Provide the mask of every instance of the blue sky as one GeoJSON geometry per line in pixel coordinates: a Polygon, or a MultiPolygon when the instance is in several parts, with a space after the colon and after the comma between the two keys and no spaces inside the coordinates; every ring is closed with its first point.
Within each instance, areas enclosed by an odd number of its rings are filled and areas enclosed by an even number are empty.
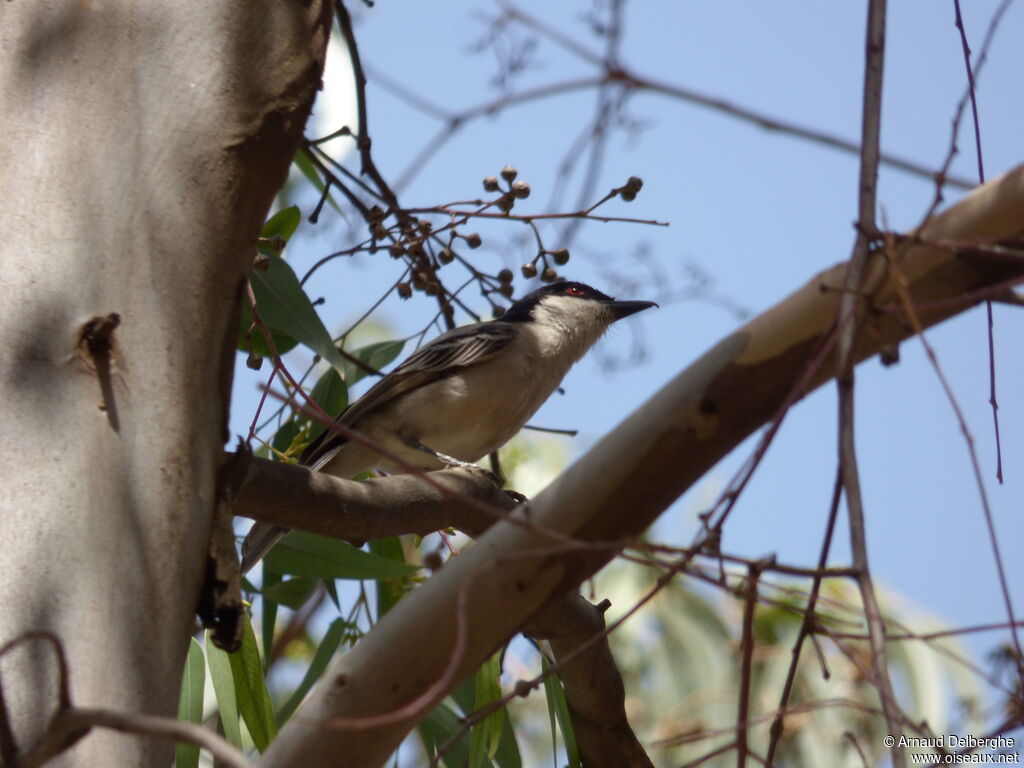
{"type": "MultiPolygon", "coordinates": [[[[685,287],[686,264],[696,264],[713,279],[712,292],[757,314],[851,252],[858,158],[743,122],[718,112],[654,94],[636,93],[628,101],[628,115],[642,130],[613,132],[596,187],[598,196],[636,174],[645,184],[635,203],[610,202],[607,214],[670,221],[670,227],[588,223],[580,231],[564,274],[626,298],[661,299],[662,285],[685,287]],[[656,285],[635,257],[638,247],[649,253],[662,278],[656,285]],[[639,285],[627,297],[608,273],[632,275],[639,285]]],[[[879,583],[957,626],[1006,621],[978,494],[957,421],[918,342],[904,343],[899,365],[886,369],[873,359],[857,369],[857,440],[873,573],[879,583]]],[[[860,133],[864,3],[666,2],[628,3],[621,61],[631,71],[855,141],[860,133]]],[[[485,2],[414,3],[380,0],[373,9],[356,9],[358,42],[370,74],[369,109],[376,161],[386,178],[396,179],[441,125],[374,83],[377,72],[452,112],[498,97],[494,53],[472,51],[500,6],[485,2]]],[[[532,421],[540,425],[580,429],[566,450],[576,457],[702,352],[741,324],[736,315],[709,301],[677,300],[627,321],[565,379],[565,397],[555,396],[532,421]],[[639,338],[645,357],[609,372],[602,359],[628,360],[639,338]]],[[[1005,485],[996,484],[984,309],[976,309],[928,332],[976,443],[1018,614],[1024,616],[1024,562],[1017,557],[1024,534],[1021,487],[1024,482],[1024,369],[1019,352],[1024,325],[1021,309],[995,306],[996,348],[1005,485]]],[[[752,557],[774,552],[786,562],[811,566],[817,557],[836,467],[836,395],[827,385],[795,408],[726,527],[723,549],[752,557]]],[[[563,156],[594,113],[595,93],[586,91],[543,100],[472,122],[421,167],[400,195],[408,206],[481,196],[480,180],[512,163],[534,191],[521,210],[542,211],[560,175],[563,156]]],[[[906,0],[890,4],[882,141],[884,151],[937,169],[948,150],[951,118],[966,81],[952,3],[906,0]]],[[[1024,11],[1018,3],[1007,12],[979,81],[978,96],[986,175],[992,178],[1023,161],[1024,101],[1020,97],[1024,11]]],[[[320,271],[308,288],[333,331],[345,328],[396,278],[395,263],[382,254],[335,261],[320,271]]],[[[712,471],[656,525],[655,536],[680,544],[691,540],[696,514],[752,450],[749,441],[712,471]]],[[[882,168],[878,201],[892,229],[909,229],[919,221],[935,192],[931,181],[882,168]]],[[[512,91],[593,75],[596,69],[544,40],[512,91]]],[[[316,227],[305,222],[286,254],[298,270],[345,243],[349,225],[327,214],[316,227]]],[[[530,259],[529,245],[508,244],[524,227],[505,222],[496,228],[477,227],[486,242],[472,257],[489,272],[530,259]]],[[[581,18],[590,4],[528,2],[521,7],[596,52],[600,45],[581,18]]],[[[395,336],[417,332],[431,316],[427,302],[394,300],[374,315],[395,336]]],[[[232,429],[244,435],[255,404],[258,378],[239,365],[232,429]]],[[[963,3],[970,44],[979,49],[996,1],[963,3]]],[[[976,180],[972,128],[964,124],[953,173],[976,180]]],[[[967,645],[979,656],[1007,637],[1006,632],[970,637],[967,645]]],[[[844,520],[832,552],[834,564],[849,562],[844,520]]],[[[574,209],[580,167],[569,178],[564,210],[574,209]]],[[[543,229],[549,247],[559,247],[560,227],[543,229]]],[[[289,358],[298,370],[310,357],[301,350],[289,358]]],[[[530,35],[520,28],[512,37],[520,42],[530,35]]],[[[517,275],[517,294],[529,289],[517,275]]]]}

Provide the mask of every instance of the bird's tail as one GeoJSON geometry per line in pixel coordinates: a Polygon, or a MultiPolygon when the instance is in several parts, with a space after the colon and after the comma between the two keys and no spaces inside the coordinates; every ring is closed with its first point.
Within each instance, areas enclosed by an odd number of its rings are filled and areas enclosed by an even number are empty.
{"type": "MultiPolygon", "coordinates": [[[[331,433],[326,430],[316,442],[318,446],[315,456],[307,456],[308,449],[303,455],[303,463],[314,471],[319,471],[340,456],[347,457],[347,461],[342,457],[341,462],[331,467],[330,474],[348,478],[369,467],[378,456],[372,452],[345,450],[351,447],[344,440],[327,447],[322,446],[323,436],[331,433]]],[[[241,547],[241,573],[245,574],[291,529],[257,522],[251,528],[241,547]]]]}
{"type": "Polygon", "coordinates": [[[288,532],[288,528],[256,522],[249,531],[241,547],[241,564],[240,569],[242,574],[246,573],[288,532]]]}

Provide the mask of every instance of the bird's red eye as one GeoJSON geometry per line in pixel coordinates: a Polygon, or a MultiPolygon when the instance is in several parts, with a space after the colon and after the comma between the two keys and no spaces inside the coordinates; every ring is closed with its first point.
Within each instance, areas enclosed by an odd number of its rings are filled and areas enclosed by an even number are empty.
{"type": "Polygon", "coordinates": [[[577,286],[571,286],[566,289],[566,295],[576,296],[578,297],[584,295],[583,289],[577,286]]]}

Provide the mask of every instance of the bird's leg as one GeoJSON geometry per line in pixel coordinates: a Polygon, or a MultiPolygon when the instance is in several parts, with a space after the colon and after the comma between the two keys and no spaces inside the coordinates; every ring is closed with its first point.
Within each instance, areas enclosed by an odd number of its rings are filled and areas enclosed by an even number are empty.
{"type": "Polygon", "coordinates": [[[403,440],[408,446],[414,449],[428,454],[444,464],[446,468],[455,467],[460,467],[465,468],[478,466],[472,463],[463,461],[440,452],[422,443],[414,438],[407,437],[403,440]]]}
{"type": "Polygon", "coordinates": [[[428,454],[444,464],[446,468],[456,467],[467,468],[483,472],[490,476],[496,487],[501,488],[503,484],[498,476],[494,473],[473,463],[460,460],[456,458],[440,452],[422,443],[414,438],[406,437],[402,439],[409,447],[428,454]]]}

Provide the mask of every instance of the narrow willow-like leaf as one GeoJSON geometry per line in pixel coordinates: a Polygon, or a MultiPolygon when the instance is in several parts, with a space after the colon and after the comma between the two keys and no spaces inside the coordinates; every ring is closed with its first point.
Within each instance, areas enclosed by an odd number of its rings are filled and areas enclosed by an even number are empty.
{"type": "MultiPolygon", "coordinates": [[[[407,573],[402,576],[378,579],[376,592],[377,604],[377,618],[378,622],[401,598],[408,588],[408,582],[407,573]]],[[[405,557],[401,542],[398,537],[389,537],[369,542],[370,552],[375,555],[400,564],[405,564],[405,557]]]]}
{"type": "MultiPolygon", "coordinates": [[[[502,710],[498,710],[485,717],[483,721],[476,724],[472,729],[470,751],[470,768],[488,768],[496,752],[502,735],[502,710]]],[[[497,701],[502,697],[499,683],[501,651],[486,661],[475,673],[475,689],[474,710],[478,710],[485,706],[497,701]]]]}
{"type": "Polygon", "coordinates": [[[210,639],[211,633],[206,631],[206,657],[212,683],[218,706],[220,721],[226,739],[239,750],[243,750],[238,707],[234,683],[228,654],[214,645],[210,639]]]}
{"type": "MultiPolygon", "coordinates": [[[[446,704],[440,703],[420,722],[417,728],[428,756],[433,756],[441,746],[445,744],[462,728],[457,716],[446,704]]],[[[448,768],[463,768],[469,760],[469,734],[464,734],[444,752],[441,758],[442,764],[448,768]]]]}
{"type": "Polygon", "coordinates": [[[310,577],[297,577],[264,588],[262,594],[267,599],[290,608],[296,609],[304,604],[315,591],[320,581],[310,577]]]}
{"type": "MultiPolygon", "coordinates": [[[[507,707],[500,709],[501,721],[501,737],[496,751],[492,759],[501,768],[522,768],[522,759],[507,707]]],[[[474,710],[476,676],[468,679],[452,691],[451,696],[465,715],[470,714],[474,710]]]]}
{"type": "Polygon", "coordinates": [[[254,633],[250,623],[247,619],[244,623],[242,646],[239,651],[229,655],[229,659],[240,713],[251,735],[256,747],[262,754],[276,735],[277,730],[268,689],[265,680],[254,633]]]}
{"type": "MultiPolygon", "coordinates": [[[[305,153],[305,150],[299,149],[296,153],[293,159],[293,163],[320,193],[322,194],[326,187],[325,183],[321,178],[314,164],[305,153]]],[[[328,194],[327,200],[334,210],[343,216],[345,215],[332,195],[328,194]]]]}
{"type": "Polygon", "coordinates": [[[299,207],[294,205],[277,212],[266,221],[261,229],[260,237],[264,238],[279,237],[286,241],[290,239],[298,227],[301,221],[301,213],[299,207]]]}
{"type": "MultiPolygon", "coordinates": [[[[277,603],[261,594],[260,598],[262,603],[261,630],[263,644],[264,666],[269,668],[269,657],[272,649],[275,632],[278,607],[277,603]]],[[[279,582],[283,579],[280,574],[268,568],[264,557],[263,566],[263,577],[262,582],[264,590],[279,582]]]]}
{"type": "Polygon", "coordinates": [[[308,668],[300,684],[276,714],[276,720],[280,728],[293,714],[311,688],[321,676],[337,650],[343,637],[347,625],[343,619],[339,618],[332,622],[320,643],[308,668]]]}
{"type": "Polygon", "coordinates": [[[278,573],[300,576],[310,576],[325,579],[374,579],[398,577],[414,572],[417,568],[365,552],[341,541],[298,531],[292,531],[280,541],[265,559],[266,567],[278,573]]]}
{"type": "MultiPolygon", "coordinates": [[[[193,637],[190,642],[183,676],[178,715],[179,719],[195,723],[202,723],[205,677],[205,665],[202,649],[193,637]]],[[[178,742],[175,747],[175,768],[197,768],[199,761],[199,746],[178,742]]]]}
{"type": "MultiPolygon", "coordinates": [[[[544,688],[550,714],[552,712],[561,732],[570,768],[581,768],[581,763],[577,744],[576,744],[563,687],[559,678],[555,675],[549,675],[544,678],[544,688]]],[[[546,671],[549,665],[542,656],[542,669],[546,671]]]]}

